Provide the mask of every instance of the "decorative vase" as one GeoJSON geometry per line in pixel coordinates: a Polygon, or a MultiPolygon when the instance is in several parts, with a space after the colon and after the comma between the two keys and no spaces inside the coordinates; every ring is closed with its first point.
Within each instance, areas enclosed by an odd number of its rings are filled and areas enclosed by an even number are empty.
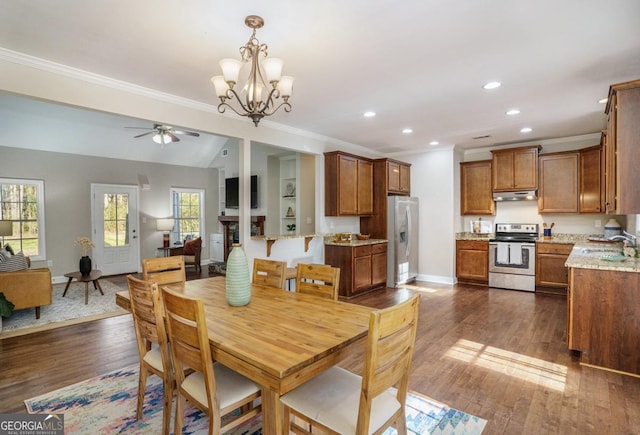
{"type": "Polygon", "coordinates": [[[226,299],[230,306],[243,306],[249,304],[251,297],[251,289],[248,262],[244,252],[239,244],[233,244],[233,248],[228,257],[226,268],[226,299]]]}
{"type": "Polygon", "coordinates": [[[82,256],[79,262],[79,269],[80,273],[84,276],[89,275],[92,269],[92,265],[91,258],[88,256],[82,256]]]}

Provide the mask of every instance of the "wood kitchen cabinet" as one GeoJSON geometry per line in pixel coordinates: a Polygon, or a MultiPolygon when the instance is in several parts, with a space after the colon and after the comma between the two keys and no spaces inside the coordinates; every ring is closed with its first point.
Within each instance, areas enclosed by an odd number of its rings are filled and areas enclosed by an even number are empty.
{"type": "Polygon", "coordinates": [[[410,164],[389,159],[382,159],[386,161],[387,183],[387,194],[410,195],[410,164]]]}
{"type": "Polygon", "coordinates": [[[606,172],[605,176],[606,202],[606,213],[625,214],[636,214],[640,213],[640,163],[640,121],[640,79],[630,82],[615,84],[610,87],[607,105],[605,112],[608,116],[605,150],[605,160],[606,172]]]}
{"type": "Polygon", "coordinates": [[[490,151],[494,154],[492,160],[493,182],[493,191],[504,191],[533,190],[538,188],[538,154],[541,147],[540,145],[490,151]]]}
{"type": "Polygon", "coordinates": [[[340,268],[340,285],[339,294],[341,298],[348,298],[386,286],[387,270],[387,243],[382,241],[378,243],[360,245],[344,244],[325,244],[325,263],[340,268]]]}
{"type": "Polygon", "coordinates": [[[410,164],[394,160],[384,158],[373,160],[373,213],[369,216],[364,216],[360,218],[360,232],[364,234],[369,234],[371,238],[380,239],[387,239],[387,214],[388,208],[387,197],[391,195],[396,195],[402,192],[402,196],[408,196],[410,193],[410,164]]]}
{"type": "Polygon", "coordinates": [[[492,160],[479,161],[465,162],[460,163],[461,197],[461,215],[495,215],[495,204],[492,193],[492,160]]]}
{"type": "Polygon", "coordinates": [[[341,152],[336,151],[325,153],[325,216],[354,216],[371,215],[373,211],[373,160],[341,152]]]}
{"type": "Polygon", "coordinates": [[[579,213],[600,213],[604,212],[604,189],[605,185],[604,180],[604,170],[603,147],[601,142],[601,145],[579,150],[579,154],[580,158],[579,163],[579,213]]]}
{"type": "Polygon", "coordinates": [[[569,268],[569,289],[567,297],[567,344],[569,348],[581,352],[581,363],[601,368],[633,374],[640,376],[640,273],[593,269],[569,268]]]}
{"type": "Polygon", "coordinates": [[[489,246],[488,241],[462,240],[456,240],[456,277],[460,283],[479,284],[488,285],[489,246]]]}
{"type": "Polygon", "coordinates": [[[539,186],[538,209],[539,213],[578,213],[578,184],[579,152],[566,152],[546,154],[539,157],[539,186]]]}
{"type": "Polygon", "coordinates": [[[566,295],[568,284],[568,268],[564,265],[573,248],[573,244],[545,243],[536,243],[536,267],[535,276],[536,292],[566,295]]]}

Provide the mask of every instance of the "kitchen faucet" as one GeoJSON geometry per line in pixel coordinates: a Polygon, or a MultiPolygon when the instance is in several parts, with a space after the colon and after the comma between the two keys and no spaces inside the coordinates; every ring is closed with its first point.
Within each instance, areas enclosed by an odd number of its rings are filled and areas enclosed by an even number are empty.
{"type": "Polygon", "coordinates": [[[613,241],[626,241],[628,242],[630,247],[632,247],[636,248],[637,246],[637,238],[636,236],[626,232],[627,231],[623,231],[623,234],[609,237],[608,240],[613,241]]]}

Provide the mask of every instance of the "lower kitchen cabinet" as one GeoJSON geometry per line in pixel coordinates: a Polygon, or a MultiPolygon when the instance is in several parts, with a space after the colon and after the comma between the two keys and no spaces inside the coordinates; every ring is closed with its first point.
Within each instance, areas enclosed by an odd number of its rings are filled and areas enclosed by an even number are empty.
{"type": "Polygon", "coordinates": [[[340,283],[339,294],[341,298],[349,298],[359,294],[386,286],[387,270],[387,242],[360,244],[359,245],[347,244],[325,244],[325,263],[340,268],[340,283]]]}
{"type": "Polygon", "coordinates": [[[566,290],[568,285],[568,270],[564,265],[573,247],[573,244],[545,243],[536,243],[536,270],[535,275],[536,291],[541,293],[566,294],[566,290]]]}
{"type": "Polygon", "coordinates": [[[593,269],[569,268],[569,290],[567,296],[567,344],[569,348],[581,352],[581,364],[632,374],[636,376],[640,375],[640,301],[640,273],[593,269]]]}
{"type": "Polygon", "coordinates": [[[488,285],[489,246],[488,241],[464,240],[456,240],[456,277],[459,282],[464,283],[488,285]]]}

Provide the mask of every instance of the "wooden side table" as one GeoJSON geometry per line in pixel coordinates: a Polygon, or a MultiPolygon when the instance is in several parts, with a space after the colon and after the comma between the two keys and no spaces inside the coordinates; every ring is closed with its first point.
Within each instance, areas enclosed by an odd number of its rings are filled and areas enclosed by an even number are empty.
{"type": "Polygon", "coordinates": [[[73,279],[75,279],[79,282],[85,282],[85,304],[88,304],[88,286],[89,282],[93,283],[95,289],[99,290],[102,295],[104,295],[103,291],[98,280],[102,275],[100,270],[93,270],[87,275],[83,275],[79,272],[73,272],[64,274],[64,276],[69,278],[62,296],[65,297],[66,294],[73,279]]]}

